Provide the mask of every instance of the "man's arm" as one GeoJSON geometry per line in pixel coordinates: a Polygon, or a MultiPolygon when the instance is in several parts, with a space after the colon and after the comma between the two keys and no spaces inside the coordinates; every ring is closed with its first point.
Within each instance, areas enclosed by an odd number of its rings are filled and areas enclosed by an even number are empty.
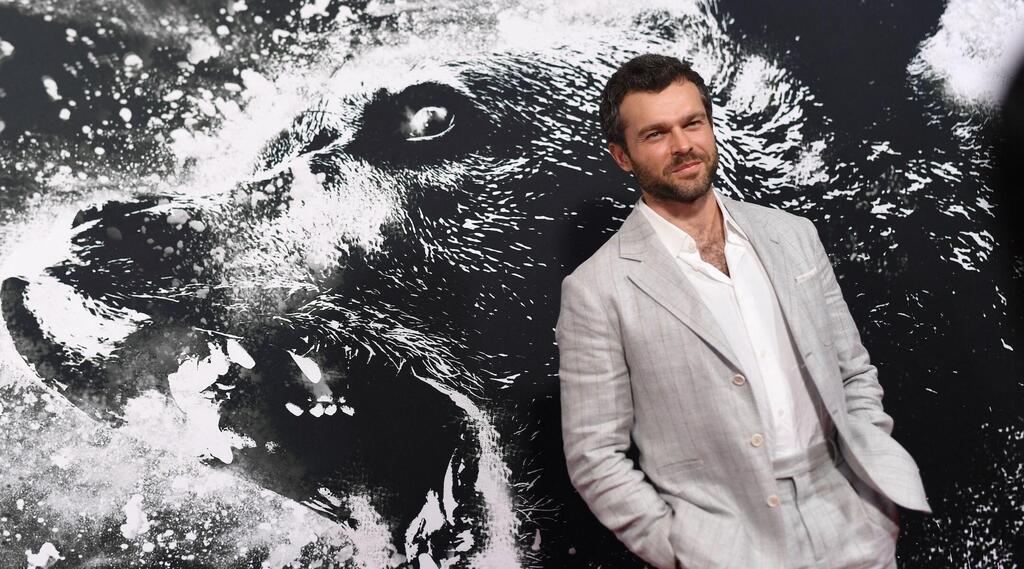
{"type": "Polygon", "coordinates": [[[633,410],[631,388],[616,315],[601,303],[594,288],[578,282],[570,275],[562,283],[561,308],[555,332],[561,358],[559,368],[563,441],[571,481],[597,518],[637,555],[658,568],[674,568],[675,560],[669,538],[673,511],[625,454],[630,445],[630,433],[633,423],[633,410]]]}
{"type": "Polygon", "coordinates": [[[813,223],[805,219],[810,228],[815,251],[815,261],[825,296],[833,344],[837,356],[845,393],[846,409],[849,414],[864,419],[878,427],[888,434],[893,430],[893,419],[883,411],[882,402],[883,390],[877,379],[877,368],[871,364],[868,352],[863,345],[856,325],[844,300],[833,269],[813,223]]]}

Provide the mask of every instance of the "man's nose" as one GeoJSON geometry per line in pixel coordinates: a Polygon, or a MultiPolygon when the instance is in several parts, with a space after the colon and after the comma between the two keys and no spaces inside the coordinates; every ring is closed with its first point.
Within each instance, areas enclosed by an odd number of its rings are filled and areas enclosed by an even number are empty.
{"type": "Polygon", "coordinates": [[[670,136],[671,150],[673,154],[686,155],[692,150],[692,143],[690,138],[682,128],[676,127],[670,131],[670,136]]]}

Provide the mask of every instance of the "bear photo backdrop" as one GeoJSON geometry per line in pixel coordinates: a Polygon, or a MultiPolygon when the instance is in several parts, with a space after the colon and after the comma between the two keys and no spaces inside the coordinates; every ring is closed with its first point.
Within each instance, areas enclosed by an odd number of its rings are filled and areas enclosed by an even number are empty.
{"type": "Polygon", "coordinates": [[[905,567],[1015,566],[1024,553],[1021,395],[1020,258],[1014,256],[1014,222],[991,179],[1001,98],[1024,53],[1024,8],[1008,0],[939,2],[911,7],[844,6],[792,1],[753,6],[725,1],[569,2],[272,1],[6,0],[0,3],[0,419],[0,567],[643,567],[594,519],[567,480],[560,441],[555,327],[560,281],[615,231],[639,196],[634,182],[608,158],[597,122],[597,95],[614,68],[634,55],[653,51],[689,59],[711,87],[721,164],[715,187],[725,195],[810,217],[817,226],[880,377],[897,439],[918,459],[935,514],[904,514],[898,556],[905,567]]]}

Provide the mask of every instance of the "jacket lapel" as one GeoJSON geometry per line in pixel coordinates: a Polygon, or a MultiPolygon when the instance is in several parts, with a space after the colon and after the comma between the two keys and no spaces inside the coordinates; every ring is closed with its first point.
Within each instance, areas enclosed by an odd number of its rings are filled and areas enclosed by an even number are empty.
{"type": "Polygon", "coordinates": [[[807,308],[806,300],[797,290],[798,286],[795,280],[797,268],[805,268],[806,262],[793,255],[800,249],[787,234],[778,231],[768,223],[764,216],[751,215],[749,210],[736,201],[722,196],[722,202],[732,217],[747,235],[772,284],[784,318],[789,327],[797,348],[805,360],[818,349],[816,340],[818,333],[814,326],[807,308]]]}
{"type": "Polygon", "coordinates": [[[742,369],[737,358],[715,319],[677,264],[659,241],[653,229],[640,210],[635,207],[619,231],[620,257],[638,261],[627,277],[639,288],[704,340],[707,344],[736,369],[742,369]]]}

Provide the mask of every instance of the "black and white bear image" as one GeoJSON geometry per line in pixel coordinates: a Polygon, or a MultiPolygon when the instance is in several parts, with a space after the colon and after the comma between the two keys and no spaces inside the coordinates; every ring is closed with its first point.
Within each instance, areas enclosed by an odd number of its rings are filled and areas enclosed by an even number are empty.
{"type": "MultiPolygon", "coordinates": [[[[844,134],[810,87],[776,60],[743,48],[716,3],[558,7],[468,2],[443,10],[386,3],[227,3],[223,6],[98,3],[71,8],[3,8],[8,20],[67,37],[70,76],[43,81],[49,104],[34,122],[5,116],[11,173],[11,211],[22,207],[49,221],[43,238],[20,238],[4,267],[1,305],[13,355],[46,389],[34,404],[9,391],[26,418],[80,409],[73,427],[128,434],[145,447],[127,482],[79,484],[78,471],[101,464],[116,471],[125,452],[85,452],[29,430],[8,452],[29,461],[36,441],[59,457],[0,498],[4,506],[28,499],[47,523],[18,525],[26,539],[9,558],[20,564],[49,542],[72,567],[555,567],[640,566],[588,514],[566,480],[558,430],[557,353],[553,335],[560,280],[611,235],[639,194],[606,156],[596,118],[597,93],[616,65],[635,54],[658,51],[692,59],[713,90],[721,169],[715,186],[728,195],[787,209],[814,218],[855,295],[850,304],[879,345],[899,337],[910,351],[936,347],[930,324],[900,321],[899,313],[934,314],[936,326],[954,319],[943,308],[951,296],[930,284],[937,274],[989,301],[998,291],[966,265],[984,266],[993,240],[984,223],[986,191],[969,166],[982,149],[954,155],[956,115],[934,117],[945,138],[923,141],[862,140],[844,134]],[[77,527],[62,508],[85,487],[109,501],[88,527],[77,527]],[[102,34],[83,22],[97,5],[110,17],[102,34]],[[302,526],[314,518],[313,536],[281,532],[274,525],[302,526]],[[82,71],[94,60],[117,69],[113,77],[82,71]],[[43,530],[50,524],[80,533],[61,542],[43,530]],[[208,509],[205,502],[239,492],[246,498],[208,509]],[[47,184],[34,179],[53,162],[47,184]],[[270,502],[269,514],[249,513],[270,502]]],[[[907,372],[890,393],[908,396],[927,383],[907,372]]],[[[16,58],[33,39],[3,28],[16,58]]],[[[900,351],[883,345],[876,354],[884,361],[900,351]]]]}

